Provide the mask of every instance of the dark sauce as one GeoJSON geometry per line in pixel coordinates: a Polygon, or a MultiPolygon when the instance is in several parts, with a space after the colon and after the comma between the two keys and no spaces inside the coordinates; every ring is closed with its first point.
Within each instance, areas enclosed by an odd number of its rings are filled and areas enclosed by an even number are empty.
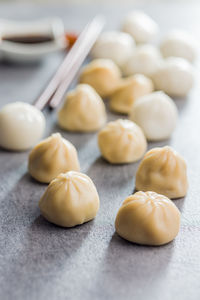
{"type": "Polygon", "coordinates": [[[5,41],[14,42],[14,43],[31,44],[36,44],[41,43],[52,42],[54,40],[52,36],[48,35],[29,35],[25,36],[21,35],[22,36],[6,36],[2,38],[5,41]]]}

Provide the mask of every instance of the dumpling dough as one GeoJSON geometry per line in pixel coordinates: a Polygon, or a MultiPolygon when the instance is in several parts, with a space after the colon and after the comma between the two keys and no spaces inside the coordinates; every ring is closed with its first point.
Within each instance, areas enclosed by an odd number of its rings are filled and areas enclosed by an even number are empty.
{"type": "Polygon", "coordinates": [[[45,127],[45,118],[42,112],[32,105],[22,102],[16,102],[5,105],[1,110],[0,113],[0,146],[6,149],[19,151],[26,150],[30,148],[36,144],[42,137],[44,133],[45,127]]]}
{"type": "Polygon", "coordinates": [[[147,43],[153,40],[157,36],[158,32],[159,31],[158,26],[154,20],[143,12],[138,10],[133,10],[135,11],[130,12],[125,18],[123,23],[122,30],[128,33],[135,39],[136,43],[147,43]]]}
{"type": "Polygon", "coordinates": [[[149,245],[156,246],[163,245],[173,240],[177,235],[179,231],[180,227],[180,213],[178,209],[175,205],[171,200],[164,196],[151,191],[145,192],[140,191],[125,199],[121,207],[118,212],[115,222],[116,231],[120,236],[128,241],[144,245],[149,245]]]}
{"type": "Polygon", "coordinates": [[[146,150],[147,146],[146,140],[144,135],[142,131],[139,126],[132,122],[128,120],[119,119],[108,123],[99,133],[98,138],[98,142],[101,153],[104,158],[111,163],[116,164],[125,163],[129,163],[134,162],[140,159],[144,154],[146,150]]]}
{"type": "Polygon", "coordinates": [[[76,87],[76,89],[68,93],[65,101],[62,107],[58,113],[58,122],[61,128],[72,131],[87,132],[91,131],[95,131],[101,128],[105,124],[106,120],[106,113],[105,106],[101,98],[92,87],[86,84],[81,84],[76,87]]]}
{"type": "Polygon", "coordinates": [[[49,221],[57,225],[64,227],[71,227],[82,224],[91,220],[95,217],[98,211],[99,207],[99,197],[95,186],[91,179],[87,175],[73,171],[68,172],[60,174],[50,183],[42,197],[39,202],[39,207],[43,216],[49,221]]]}
{"type": "Polygon", "coordinates": [[[140,164],[137,171],[136,176],[136,181],[135,186],[137,190],[147,191],[149,190],[165,195],[171,199],[183,197],[186,195],[188,187],[187,173],[186,168],[186,164],[184,160],[175,150],[168,146],[160,148],[154,148],[147,152],[140,164]]]}
{"type": "Polygon", "coordinates": [[[179,97],[183,97],[187,95],[191,89],[193,85],[194,79],[193,69],[191,64],[186,60],[182,58],[175,57],[171,57],[169,58],[168,58],[164,61],[153,75],[153,79],[155,86],[156,90],[162,90],[166,93],[171,96],[179,97]]]}
{"type": "Polygon", "coordinates": [[[135,45],[135,43],[132,37],[128,34],[124,32],[116,31],[109,31],[101,34],[97,41],[92,49],[91,54],[93,58],[99,58],[110,59],[112,60],[120,67],[126,62],[131,55],[134,49],[135,45]]]}
{"type": "Polygon", "coordinates": [[[186,59],[190,62],[194,61],[197,55],[197,43],[193,36],[186,32],[181,30],[174,30],[168,33],[168,34],[162,42],[160,46],[161,51],[164,57],[171,57],[169,56],[177,57],[181,57],[186,59]]]}
{"type": "Polygon", "coordinates": [[[122,69],[124,74],[128,76],[138,73],[151,77],[160,66],[162,61],[162,58],[159,49],[152,45],[142,45],[137,47],[130,58],[124,65],[122,69]]]}
{"type": "Polygon", "coordinates": [[[40,182],[48,183],[58,175],[63,172],[66,172],[71,170],[78,171],[80,170],[80,168],[76,149],[70,142],[63,138],[59,133],[55,133],[50,136],[42,141],[34,147],[29,156],[28,164],[28,168],[29,172],[33,178],[40,182]]]}
{"type": "Polygon", "coordinates": [[[118,86],[121,81],[121,74],[120,70],[117,66],[112,60],[106,59],[96,59],[84,67],[81,73],[80,77],[80,81],[81,83],[85,83],[91,85],[101,97],[106,97],[110,95],[113,91],[118,86]]]}
{"type": "Polygon", "coordinates": [[[164,140],[170,137],[174,130],[176,126],[178,116],[178,112],[176,106],[171,98],[162,92],[155,92],[150,94],[149,94],[137,99],[134,104],[134,105],[130,114],[130,119],[137,124],[142,128],[147,139],[151,141],[155,141],[164,140]]]}
{"type": "Polygon", "coordinates": [[[109,104],[111,109],[112,110],[116,112],[127,114],[130,112],[136,99],[144,95],[151,93],[153,90],[153,82],[148,78],[143,75],[139,74],[137,74],[133,76],[124,80],[120,86],[114,92],[111,96],[109,104]]]}

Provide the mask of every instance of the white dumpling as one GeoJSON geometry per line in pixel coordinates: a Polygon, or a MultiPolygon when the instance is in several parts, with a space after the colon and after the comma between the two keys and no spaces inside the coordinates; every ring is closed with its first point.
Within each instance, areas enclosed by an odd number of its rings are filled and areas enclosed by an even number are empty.
{"type": "Polygon", "coordinates": [[[164,93],[159,91],[160,92],[154,92],[137,99],[134,104],[132,110],[130,114],[130,119],[141,127],[147,139],[151,141],[155,141],[164,140],[170,137],[174,130],[176,126],[178,115],[177,109],[172,99],[164,93]]]}
{"type": "Polygon", "coordinates": [[[153,79],[155,86],[156,90],[161,90],[168,94],[168,95],[178,97],[183,97],[187,95],[191,89],[193,85],[194,81],[194,71],[192,65],[186,60],[182,58],[175,57],[171,57],[169,58],[168,58],[164,61],[153,75],[153,79]]]}
{"type": "Polygon", "coordinates": [[[46,124],[45,118],[42,112],[32,105],[22,102],[15,102],[5,105],[0,111],[0,146],[6,149],[19,151],[26,150],[30,148],[36,144],[42,137],[44,133],[45,129],[45,122],[46,124]]]}
{"type": "Polygon", "coordinates": [[[40,198],[39,207],[42,215],[49,221],[57,225],[64,227],[71,227],[82,224],[91,220],[95,217],[98,211],[99,207],[99,197],[95,186],[92,180],[85,174],[73,171],[68,172],[60,174],[50,183],[41,199],[40,198]]]}
{"type": "Polygon", "coordinates": [[[98,143],[102,156],[109,162],[115,164],[127,163],[131,163],[136,161],[140,159],[144,154],[147,147],[147,143],[144,135],[140,127],[136,125],[136,124],[129,120],[118,119],[118,120],[109,123],[99,132],[98,137],[98,143]]]}
{"type": "Polygon", "coordinates": [[[128,33],[135,39],[136,43],[147,43],[155,39],[159,31],[157,23],[149,16],[147,15],[143,12],[138,10],[133,10],[135,11],[130,12],[125,18],[123,23],[122,30],[128,33]]]}
{"type": "Polygon", "coordinates": [[[170,56],[177,57],[181,57],[186,59],[192,63],[195,59],[197,55],[197,43],[194,37],[190,34],[184,31],[180,30],[174,30],[170,32],[169,32],[165,38],[163,40],[160,46],[161,51],[164,57],[172,57],[170,56]]]}
{"type": "Polygon", "coordinates": [[[127,76],[133,75],[137,73],[138,73],[151,77],[153,73],[155,73],[159,67],[162,61],[162,57],[160,53],[159,49],[152,45],[146,44],[148,45],[142,45],[137,47],[130,58],[128,60],[124,65],[122,69],[124,74],[127,76]]]}
{"type": "Polygon", "coordinates": [[[62,107],[58,113],[58,122],[61,128],[71,131],[87,132],[99,130],[106,122],[106,113],[105,106],[101,98],[92,87],[86,84],[79,84],[74,90],[69,92],[64,103],[62,107]]]}
{"type": "Polygon", "coordinates": [[[42,141],[33,148],[29,155],[28,164],[28,169],[31,176],[39,182],[48,183],[57,176],[61,173],[73,170],[74,171],[79,171],[80,167],[76,149],[71,143],[62,137],[59,133],[55,133],[50,136],[42,141]]]}
{"type": "Polygon", "coordinates": [[[101,58],[110,59],[112,60],[120,67],[124,64],[131,55],[134,49],[135,45],[135,43],[132,37],[128,34],[123,32],[117,31],[109,31],[101,34],[91,51],[91,54],[93,58],[101,58]]]}

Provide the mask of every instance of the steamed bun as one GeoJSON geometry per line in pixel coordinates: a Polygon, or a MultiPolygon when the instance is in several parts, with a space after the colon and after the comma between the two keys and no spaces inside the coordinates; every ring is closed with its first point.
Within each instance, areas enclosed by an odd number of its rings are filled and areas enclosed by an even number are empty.
{"type": "Polygon", "coordinates": [[[151,77],[159,67],[162,61],[162,58],[159,49],[152,45],[142,45],[137,47],[130,58],[129,59],[123,66],[123,73],[127,76],[129,76],[138,73],[151,77]]]}
{"type": "Polygon", "coordinates": [[[120,236],[128,241],[144,245],[149,245],[156,246],[165,244],[171,241],[175,238],[179,231],[180,227],[180,213],[178,209],[171,200],[164,196],[151,191],[145,192],[140,191],[125,199],[121,207],[118,212],[115,222],[116,231],[120,236]]]}
{"type": "Polygon", "coordinates": [[[136,99],[144,95],[151,93],[153,90],[153,82],[148,78],[141,74],[137,74],[129,78],[125,79],[119,87],[115,90],[113,94],[111,95],[109,105],[111,109],[112,110],[116,112],[127,114],[130,112],[136,99]]]}
{"type": "Polygon", "coordinates": [[[178,112],[175,104],[171,98],[162,92],[154,92],[137,99],[130,113],[130,119],[137,124],[142,128],[147,139],[151,141],[157,141],[164,140],[170,137],[174,130],[176,126],[178,116],[178,112]]]}
{"type": "Polygon", "coordinates": [[[109,31],[101,34],[101,35],[98,39],[93,47],[91,52],[91,56],[94,58],[99,58],[110,59],[113,61],[120,67],[126,62],[131,55],[134,49],[135,45],[134,39],[128,33],[117,31],[109,31]]]}
{"type": "Polygon", "coordinates": [[[113,61],[108,59],[96,59],[91,62],[83,68],[81,73],[80,76],[80,82],[83,83],[91,85],[101,97],[106,97],[110,95],[115,89],[121,81],[121,71],[113,61]]]}
{"type": "Polygon", "coordinates": [[[144,154],[146,150],[147,146],[146,140],[144,135],[142,131],[138,125],[128,120],[124,120],[120,119],[109,123],[99,132],[98,137],[98,142],[101,153],[104,158],[109,162],[115,164],[125,163],[129,163],[134,162],[140,159],[144,154]]]}
{"type": "Polygon", "coordinates": [[[168,95],[178,97],[183,97],[187,95],[191,89],[193,85],[194,81],[194,75],[192,66],[188,61],[183,58],[175,57],[170,57],[165,60],[155,72],[153,75],[153,79],[155,86],[156,90],[161,90],[168,94],[168,95]]]}
{"type": "Polygon", "coordinates": [[[65,101],[62,107],[58,113],[58,122],[61,128],[71,131],[87,132],[91,131],[95,131],[101,128],[105,124],[106,120],[106,113],[105,106],[101,98],[92,87],[86,84],[81,84],[76,87],[76,89],[68,93],[65,101]]]}
{"type": "Polygon", "coordinates": [[[39,182],[48,183],[58,175],[62,172],[66,172],[71,170],[78,171],[80,170],[80,168],[76,149],[70,142],[63,138],[59,133],[55,133],[50,136],[42,141],[34,147],[29,155],[28,164],[28,169],[31,176],[39,182]]]}
{"type": "Polygon", "coordinates": [[[152,149],[146,153],[138,168],[136,175],[136,181],[135,186],[137,190],[148,191],[150,190],[164,195],[172,199],[177,198],[183,197],[186,195],[188,187],[187,173],[186,170],[186,164],[184,160],[175,150],[168,146],[161,148],[156,148],[152,149]]]}
{"type": "Polygon", "coordinates": [[[158,32],[159,31],[158,26],[154,20],[143,12],[138,10],[133,10],[135,11],[130,12],[125,18],[123,23],[122,30],[128,33],[135,39],[136,43],[147,43],[153,40],[157,36],[158,32]]]}
{"type": "Polygon", "coordinates": [[[39,202],[39,207],[43,216],[49,221],[57,225],[64,227],[71,227],[82,224],[91,220],[95,217],[98,211],[99,207],[99,197],[96,189],[94,184],[90,178],[86,175],[75,171],[71,171],[69,172],[60,174],[50,183],[42,197],[39,202]]]}

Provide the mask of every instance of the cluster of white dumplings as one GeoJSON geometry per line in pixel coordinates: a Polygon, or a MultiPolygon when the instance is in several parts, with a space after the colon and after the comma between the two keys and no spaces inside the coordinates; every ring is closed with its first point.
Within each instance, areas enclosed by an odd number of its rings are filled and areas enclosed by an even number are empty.
{"type": "MultiPolygon", "coordinates": [[[[136,175],[135,186],[137,192],[126,199],[119,210],[115,222],[115,227],[118,234],[129,241],[146,245],[160,245],[168,243],[177,236],[180,226],[180,212],[170,199],[180,198],[186,195],[188,187],[186,164],[183,158],[170,147],[154,148],[147,152],[147,141],[159,141],[169,139],[177,124],[178,113],[175,103],[169,96],[182,97],[187,96],[193,85],[193,68],[191,64],[196,58],[196,44],[193,38],[184,32],[174,31],[166,36],[159,48],[149,44],[156,39],[159,31],[158,26],[151,18],[140,11],[134,11],[125,18],[122,27],[122,31],[112,31],[103,33],[97,41],[91,52],[91,57],[96,58],[83,68],[80,74],[79,85],[73,90],[68,93],[65,101],[57,114],[59,126],[65,130],[75,132],[91,132],[98,131],[98,144],[102,157],[110,163],[115,164],[133,163],[141,159],[136,175]],[[119,119],[107,123],[106,108],[103,99],[109,99],[109,107],[112,112],[128,115],[128,119],[119,119]]],[[[99,197],[95,185],[88,176],[80,172],[80,166],[77,152],[74,146],[60,135],[56,133],[38,143],[29,154],[28,169],[31,176],[37,181],[49,184],[39,203],[42,215],[49,221],[57,225],[65,227],[72,227],[91,220],[96,216],[99,208],[99,197]]],[[[24,140],[20,142],[15,135],[15,131],[12,120],[21,104],[7,105],[0,111],[0,130],[0,144],[3,148],[14,150],[23,150],[33,146],[37,142],[44,130],[45,122],[43,116],[27,105],[26,109],[31,111],[34,118],[28,124],[33,127],[33,122],[40,125],[35,126],[33,138],[29,140],[30,134],[23,128],[24,140]]],[[[20,130],[24,123],[22,112],[17,121],[16,129],[20,130]]]]}

